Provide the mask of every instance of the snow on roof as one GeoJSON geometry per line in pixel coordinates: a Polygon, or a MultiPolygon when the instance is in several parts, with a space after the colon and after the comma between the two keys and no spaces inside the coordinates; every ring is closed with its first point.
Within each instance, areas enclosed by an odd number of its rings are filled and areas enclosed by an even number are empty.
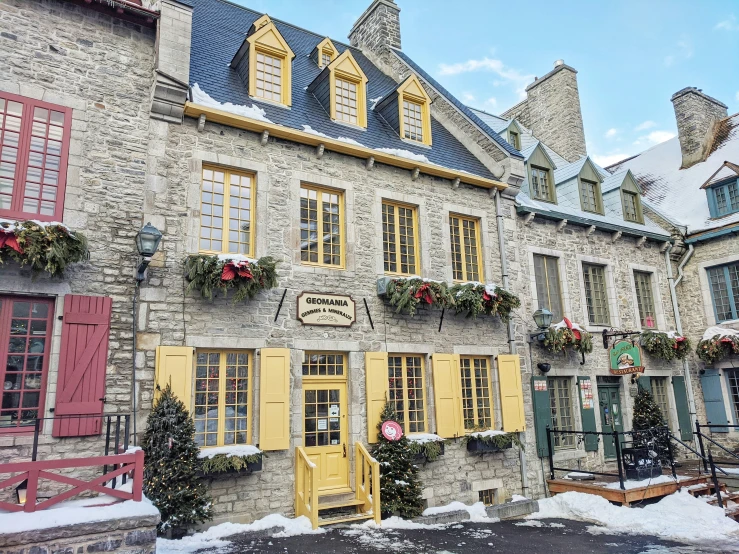
{"type": "Polygon", "coordinates": [[[681,169],[682,157],[678,136],[655,146],[636,156],[608,168],[612,173],[629,168],[644,191],[644,202],[648,207],[652,207],[688,228],[688,234],[722,227],[728,224],[739,222],[739,212],[715,219],[711,218],[706,193],[701,188],[726,161],[739,163],[739,113],[722,120],[707,159],[686,169],[681,169]]]}

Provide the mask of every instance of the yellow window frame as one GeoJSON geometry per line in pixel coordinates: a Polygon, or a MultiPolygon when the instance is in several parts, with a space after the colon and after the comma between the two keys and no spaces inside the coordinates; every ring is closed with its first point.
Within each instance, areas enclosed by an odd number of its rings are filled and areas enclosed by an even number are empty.
{"type": "MultiPolygon", "coordinates": [[[[395,219],[395,231],[393,234],[393,242],[396,247],[396,263],[399,270],[395,272],[385,270],[385,274],[390,275],[420,275],[421,270],[420,259],[418,214],[417,207],[409,204],[383,200],[381,208],[384,213],[384,206],[392,206],[395,219]],[[408,209],[412,211],[412,228],[414,240],[413,245],[415,262],[414,263],[414,271],[403,272],[400,269],[402,265],[401,261],[400,244],[400,226],[398,222],[398,208],[408,209]]],[[[384,262],[385,248],[386,244],[383,237],[383,264],[384,262]]],[[[383,235],[386,233],[383,228],[383,235]]]]}
{"type": "MultiPolygon", "coordinates": [[[[237,355],[242,354],[247,354],[247,387],[246,394],[247,398],[246,407],[246,444],[251,444],[252,438],[252,427],[251,422],[253,414],[253,366],[254,360],[253,351],[244,350],[218,349],[198,349],[195,354],[195,371],[197,371],[197,355],[202,354],[207,355],[212,354],[219,354],[218,422],[217,435],[217,444],[200,447],[204,449],[225,446],[226,420],[226,382],[228,378],[226,374],[227,360],[227,355],[232,353],[237,355]]],[[[195,387],[194,395],[198,395],[197,384],[197,372],[194,379],[195,387]]],[[[195,417],[195,397],[193,397],[193,420],[195,417]]],[[[205,420],[207,434],[207,416],[205,420]]],[[[240,419],[235,416],[235,420],[240,419]]]]}
{"type": "MultiPolygon", "coordinates": [[[[323,193],[338,195],[339,215],[339,233],[340,255],[340,265],[323,263],[324,249],[324,240],[318,239],[318,262],[303,261],[301,256],[300,264],[305,265],[335,269],[345,269],[345,209],[344,205],[345,201],[344,191],[339,189],[333,189],[314,185],[307,183],[301,183],[299,190],[316,191],[318,201],[317,212],[319,218],[323,212],[322,207],[323,202],[322,197],[323,193]]],[[[322,225],[322,220],[317,219],[317,224],[322,225]]],[[[302,215],[299,220],[302,222],[302,215]]],[[[319,235],[322,234],[319,228],[319,235]]],[[[299,244],[299,249],[302,255],[299,244]]]]}
{"type": "Polygon", "coordinates": [[[308,350],[304,352],[301,367],[302,381],[309,381],[347,381],[349,368],[348,365],[349,358],[348,353],[341,351],[318,351],[308,350]],[[334,364],[329,364],[328,357],[342,356],[343,360],[341,364],[342,374],[330,374],[329,369],[332,365],[335,371],[339,366],[334,359],[334,364]],[[310,373],[310,368],[314,366],[320,370],[321,365],[326,365],[326,374],[314,374],[310,373]],[[322,364],[309,359],[314,356],[326,356],[326,361],[322,364]],[[307,365],[309,369],[309,373],[304,373],[304,369],[307,365]]]}
{"type": "MultiPolygon", "coordinates": [[[[390,358],[401,357],[401,374],[400,378],[402,383],[403,398],[402,423],[403,431],[406,435],[420,433],[428,433],[428,406],[426,394],[426,384],[425,377],[426,369],[425,356],[416,354],[397,354],[388,353],[388,382],[392,379],[397,379],[397,377],[390,377],[390,358]],[[418,358],[420,361],[421,385],[423,409],[422,411],[423,419],[422,421],[424,430],[411,432],[408,431],[410,420],[408,376],[408,369],[407,358],[418,358]]],[[[389,385],[389,391],[402,389],[397,387],[393,387],[389,385]]],[[[418,386],[413,389],[418,391],[418,386]]],[[[397,398],[393,401],[397,404],[397,398]]],[[[417,419],[415,423],[420,422],[417,419]]]]}
{"type": "Polygon", "coordinates": [[[323,68],[330,64],[337,57],[338,53],[336,48],[328,37],[326,37],[316,46],[317,56],[316,62],[319,67],[323,68]],[[323,55],[327,55],[329,59],[329,63],[324,65],[323,60],[323,55]]]}
{"type": "Polygon", "coordinates": [[[333,60],[329,66],[330,70],[329,80],[330,94],[330,115],[331,119],[346,125],[355,126],[363,128],[367,128],[367,107],[366,90],[367,78],[359,65],[351,54],[350,50],[348,49],[333,60]],[[352,123],[338,120],[336,116],[336,78],[356,85],[357,123],[352,123]]]}
{"type": "Polygon", "coordinates": [[[255,257],[256,222],[255,220],[256,174],[250,172],[230,169],[217,166],[204,164],[201,173],[200,198],[199,205],[202,211],[203,199],[202,201],[204,174],[206,170],[224,172],[224,192],[222,237],[221,236],[222,245],[221,250],[204,249],[200,248],[200,231],[202,227],[202,214],[201,212],[198,235],[198,252],[205,254],[229,254],[228,243],[230,221],[231,197],[230,185],[232,175],[237,175],[250,178],[252,182],[249,207],[250,215],[249,248],[247,253],[239,253],[248,257],[255,257]]]}
{"type": "Polygon", "coordinates": [[[255,31],[245,39],[249,44],[249,74],[248,79],[250,96],[261,101],[275,103],[273,99],[267,99],[256,95],[257,53],[261,53],[279,59],[281,63],[281,100],[277,103],[291,107],[291,62],[295,55],[274,24],[267,15],[263,15],[253,25],[255,31]]]}
{"type": "Polygon", "coordinates": [[[431,130],[430,105],[431,101],[425,90],[418,79],[415,75],[411,75],[398,89],[399,132],[401,138],[408,141],[431,146],[432,142],[431,130]],[[405,137],[404,106],[404,101],[421,106],[422,140],[418,140],[405,137]]]}
{"type": "Polygon", "coordinates": [[[492,372],[493,366],[490,359],[485,356],[460,356],[460,369],[462,404],[463,414],[463,423],[466,431],[475,431],[483,429],[493,429],[495,425],[492,378],[492,372]],[[483,397],[479,396],[474,373],[475,368],[474,361],[479,361],[484,362],[487,373],[487,387],[483,387],[485,390],[489,404],[488,408],[490,412],[490,426],[481,424],[479,411],[478,400],[483,397]],[[469,389],[465,386],[464,369],[470,369],[471,388],[470,386],[474,426],[470,427],[466,425],[467,419],[464,414],[465,410],[465,391],[469,389]],[[465,362],[470,364],[465,368],[465,362]]]}
{"type": "Polygon", "coordinates": [[[482,252],[481,220],[479,218],[467,216],[456,213],[449,213],[450,235],[450,250],[452,254],[452,270],[454,278],[454,243],[452,235],[452,228],[454,225],[454,218],[459,222],[456,231],[460,239],[460,251],[462,267],[462,279],[453,278],[454,282],[460,282],[475,281],[484,282],[484,266],[482,252]],[[467,265],[467,254],[464,241],[464,235],[463,230],[465,221],[474,224],[476,243],[476,269],[478,274],[476,279],[472,279],[468,273],[467,265]]]}

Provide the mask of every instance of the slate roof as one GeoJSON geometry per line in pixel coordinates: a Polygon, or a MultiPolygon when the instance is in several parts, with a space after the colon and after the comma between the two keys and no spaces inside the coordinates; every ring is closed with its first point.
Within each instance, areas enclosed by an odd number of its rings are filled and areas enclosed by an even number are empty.
{"type": "Polygon", "coordinates": [[[276,19],[272,21],[295,54],[292,64],[292,105],[289,109],[249,98],[247,87],[229,64],[242,43],[253,22],[264,14],[221,0],[191,0],[194,7],[190,75],[190,86],[196,85],[216,101],[241,106],[255,105],[264,110],[267,119],[273,123],[303,131],[307,125],[314,131],[332,138],[345,137],[372,149],[387,148],[403,150],[425,157],[432,163],[452,169],[456,169],[493,180],[493,174],[448,131],[432,117],[432,148],[420,146],[404,140],[371,108],[375,101],[395,89],[397,83],[374,66],[359,50],[332,39],[340,55],[348,48],[368,78],[367,100],[368,114],[366,130],[332,121],[317,99],[305,89],[322,70],[308,57],[314,48],[324,37],[276,19]]]}
{"type": "Polygon", "coordinates": [[[630,168],[644,193],[644,203],[677,224],[686,227],[688,234],[715,229],[731,224],[739,223],[739,213],[730,214],[720,218],[711,218],[706,193],[701,187],[726,161],[739,163],[739,113],[721,120],[707,159],[686,169],[681,169],[682,157],[678,136],[655,146],[633,157],[608,167],[611,173],[630,168]]]}

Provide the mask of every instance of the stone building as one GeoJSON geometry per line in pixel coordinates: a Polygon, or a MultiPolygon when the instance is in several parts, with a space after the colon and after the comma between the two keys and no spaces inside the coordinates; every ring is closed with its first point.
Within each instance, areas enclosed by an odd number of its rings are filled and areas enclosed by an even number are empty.
{"type": "MultiPolygon", "coordinates": [[[[739,221],[739,114],[729,116],[726,105],[694,87],[686,87],[672,96],[678,131],[678,136],[607,169],[613,172],[630,170],[645,193],[644,204],[653,218],[676,238],[672,257],[683,331],[696,346],[703,339],[705,345],[722,339],[726,347],[716,356],[702,359],[694,355],[687,360],[696,402],[693,411],[701,424],[734,425],[739,424],[739,374],[735,369],[739,359],[730,345],[737,344],[739,288],[737,273],[739,269],[739,242],[736,237],[739,221]]],[[[733,428],[710,428],[715,438],[737,442],[737,433],[733,428]]]]}

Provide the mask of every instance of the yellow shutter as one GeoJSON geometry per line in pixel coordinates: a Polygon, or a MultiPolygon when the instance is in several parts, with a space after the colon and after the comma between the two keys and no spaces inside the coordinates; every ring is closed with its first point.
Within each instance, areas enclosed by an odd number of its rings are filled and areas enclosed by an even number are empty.
{"type": "Polygon", "coordinates": [[[459,355],[451,354],[432,354],[432,365],[436,419],[436,433],[443,438],[454,438],[464,434],[462,419],[461,382],[459,355]]]}
{"type": "Polygon", "coordinates": [[[387,353],[383,352],[365,352],[365,360],[367,408],[368,443],[376,443],[378,434],[377,425],[380,422],[381,414],[388,397],[389,387],[389,383],[387,359],[387,353]]]}
{"type": "Polygon", "coordinates": [[[290,443],[289,418],[290,380],[290,349],[268,348],[262,348],[260,352],[260,426],[259,447],[263,450],[271,451],[289,449],[290,443]]]}
{"type": "Polygon", "coordinates": [[[519,355],[500,355],[497,357],[498,365],[498,373],[500,389],[503,426],[503,430],[507,432],[525,431],[525,422],[523,396],[521,380],[520,359],[519,355]]]}
{"type": "Polygon", "coordinates": [[[155,398],[159,397],[160,391],[164,390],[169,383],[175,396],[182,401],[189,410],[191,408],[192,392],[193,357],[193,348],[178,346],[157,346],[156,351],[155,374],[155,398]]]}

